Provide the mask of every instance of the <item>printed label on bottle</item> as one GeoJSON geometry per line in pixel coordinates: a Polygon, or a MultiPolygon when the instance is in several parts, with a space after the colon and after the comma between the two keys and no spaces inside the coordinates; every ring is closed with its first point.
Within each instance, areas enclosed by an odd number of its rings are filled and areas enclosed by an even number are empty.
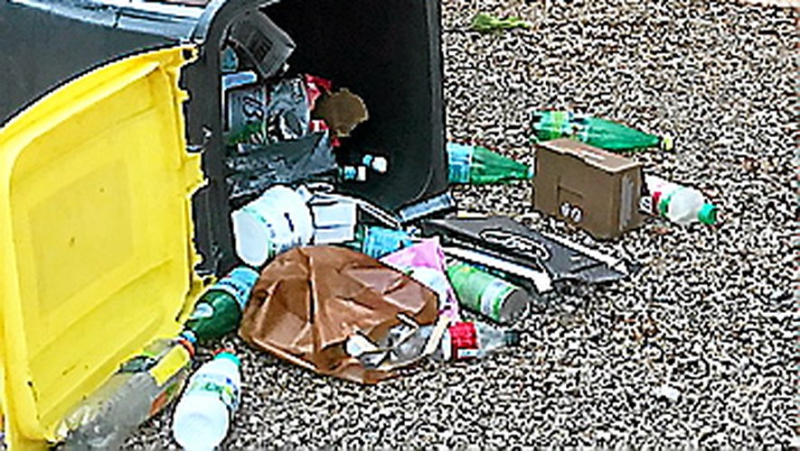
{"type": "Polygon", "coordinates": [[[494,320],[499,320],[501,308],[508,296],[514,291],[515,287],[502,280],[496,279],[486,286],[480,297],[480,311],[494,320]]]}
{"type": "Polygon", "coordinates": [[[479,346],[477,332],[474,323],[468,322],[458,322],[448,327],[448,333],[450,340],[451,354],[455,360],[477,357],[479,354],[479,346]]]}
{"type": "MultiPolygon", "coordinates": [[[[243,267],[238,267],[233,270],[214,285],[212,289],[220,290],[232,295],[243,310],[249,298],[250,294],[260,275],[255,271],[249,268],[243,267]]],[[[210,317],[213,313],[213,309],[209,306],[207,307],[211,310],[208,316],[204,316],[200,318],[210,317]]]]}
{"type": "Polygon", "coordinates": [[[193,377],[187,390],[187,394],[192,393],[216,394],[231,412],[237,410],[240,399],[240,391],[230,378],[220,374],[198,374],[193,377]]]}
{"type": "Polygon", "coordinates": [[[153,367],[148,371],[153,378],[158,386],[162,386],[182,369],[190,363],[191,357],[188,350],[178,343],[153,367]]]}

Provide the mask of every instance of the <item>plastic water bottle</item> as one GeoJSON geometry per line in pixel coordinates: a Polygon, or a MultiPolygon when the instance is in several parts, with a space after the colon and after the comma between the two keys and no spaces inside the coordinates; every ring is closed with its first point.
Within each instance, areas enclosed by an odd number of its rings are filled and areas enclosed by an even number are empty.
{"type": "Polygon", "coordinates": [[[179,394],[188,374],[194,350],[192,343],[184,337],[176,339],[159,339],[148,345],[140,355],[128,361],[98,389],[65,416],[58,428],[58,434],[65,438],[65,449],[118,449],[126,438],[134,429],[159,412],[179,394]]]}
{"type": "Polygon", "coordinates": [[[197,340],[201,342],[222,337],[236,330],[241,322],[242,313],[252,290],[259,277],[259,273],[248,267],[242,266],[234,269],[207,290],[197,302],[185,325],[186,331],[193,334],[197,340]]]}
{"type": "MultiPolygon", "coordinates": [[[[519,331],[496,327],[485,323],[474,321],[476,322],[455,322],[448,327],[444,334],[440,345],[432,356],[433,360],[446,361],[464,360],[482,358],[491,353],[506,347],[520,345],[520,335],[519,331]]],[[[408,339],[393,349],[391,359],[396,362],[411,361],[420,355],[425,347],[434,327],[430,325],[421,327],[408,339]]]]}
{"type": "Polygon", "coordinates": [[[643,197],[640,202],[640,211],[665,218],[677,224],[684,225],[697,222],[713,226],[717,221],[717,207],[707,202],[702,193],[696,189],[676,184],[652,175],[646,175],[644,179],[648,193],[648,195],[643,197]]]}
{"type": "Polygon", "coordinates": [[[516,180],[528,180],[534,177],[533,168],[501,155],[481,146],[474,146],[449,142],[446,146],[448,158],[448,177],[450,183],[465,184],[485,184],[506,182],[516,180]]]}
{"type": "Polygon", "coordinates": [[[471,310],[482,314],[499,323],[511,323],[520,319],[527,311],[533,301],[524,289],[477,268],[463,263],[456,263],[449,266],[447,270],[448,276],[461,305],[471,310]]]}
{"type": "Polygon", "coordinates": [[[173,437],[184,448],[190,451],[199,450],[212,450],[222,442],[228,432],[231,417],[238,407],[240,399],[240,361],[237,356],[230,352],[221,352],[211,361],[201,366],[191,378],[186,389],[175,410],[172,427],[173,437]]]}

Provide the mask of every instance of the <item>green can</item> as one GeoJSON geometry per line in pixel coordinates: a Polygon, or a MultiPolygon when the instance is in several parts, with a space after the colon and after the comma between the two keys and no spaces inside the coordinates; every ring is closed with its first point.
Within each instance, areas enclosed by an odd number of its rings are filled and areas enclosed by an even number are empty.
{"type": "Polygon", "coordinates": [[[462,263],[456,263],[449,266],[447,270],[448,276],[461,305],[470,310],[482,314],[499,323],[511,323],[520,319],[526,312],[530,304],[531,300],[525,290],[515,285],[475,267],[462,263]]]}

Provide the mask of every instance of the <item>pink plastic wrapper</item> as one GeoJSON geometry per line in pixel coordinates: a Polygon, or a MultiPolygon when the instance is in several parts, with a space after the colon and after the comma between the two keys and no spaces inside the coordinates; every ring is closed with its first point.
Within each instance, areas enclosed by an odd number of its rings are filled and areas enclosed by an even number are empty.
{"type": "Polygon", "coordinates": [[[434,291],[439,295],[439,313],[456,321],[460,318],[458,300],[446,274],[445,257],[438,238],[424,239],[418,243],[385,256],[379,260],[385,264],[406,273],[411,277],[434,291]]]}

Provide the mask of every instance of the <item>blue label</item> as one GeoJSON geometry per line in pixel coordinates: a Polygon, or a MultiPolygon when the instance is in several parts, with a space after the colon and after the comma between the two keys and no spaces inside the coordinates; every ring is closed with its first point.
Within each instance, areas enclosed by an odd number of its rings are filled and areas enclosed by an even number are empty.
{"type": "Polygon", "coordinates": [[[461,144],[451,143],[447,143],[448,163],[448,177],[450,182],[455,183],[469,183],[470,179],[469,175],[474,151],[473,147],[461,144]]]}
{"type": "Polygon", "coordinates": [[[210,290],[220,290],[229,294],[235,298],[237,302],[243,310],[246,304],[251,292],[259,277],[257,272],[250,268],[242,266],[236,268],[216,283],[210,290]]]}
{"type": "Polygon", "coordinates": [[[369,227],[366,232],[366,236],[362,246],[362,252],[374,258],[378,258],[410,245],[412,242],[409,236],[406,232],[397,230],[387,229],[379,227],[369,227]]]}

